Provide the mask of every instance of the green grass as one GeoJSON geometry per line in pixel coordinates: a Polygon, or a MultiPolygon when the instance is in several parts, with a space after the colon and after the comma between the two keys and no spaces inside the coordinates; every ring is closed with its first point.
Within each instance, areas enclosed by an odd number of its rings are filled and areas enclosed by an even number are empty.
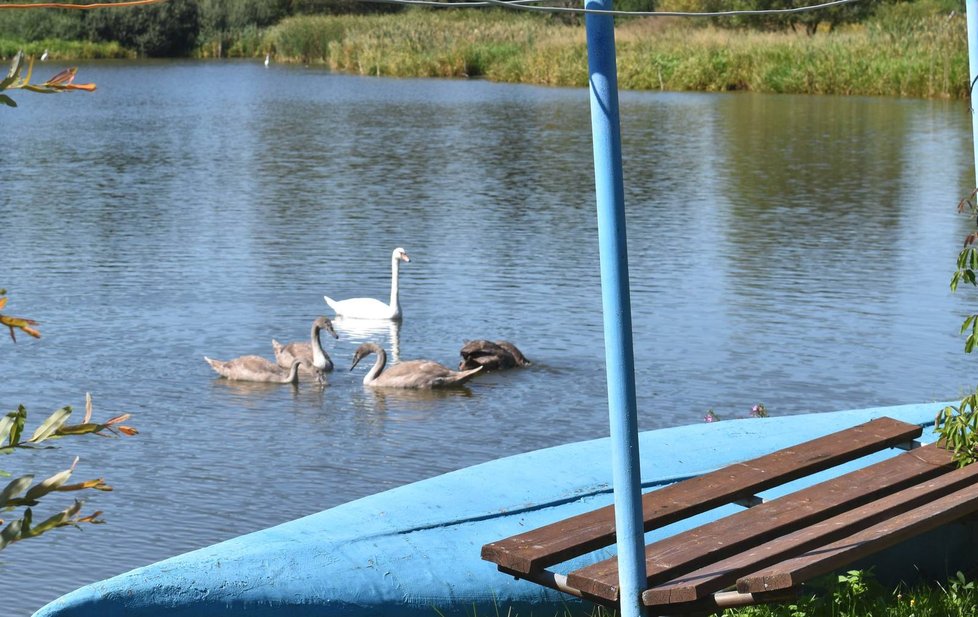
{"type": "MultiPolygon", "coordinates": [[[[871,571],[852,570],[841,574],[824,577],[812,583],[808,592],[804,592],[795,600],[778,604],[758,605],[723,611],[722,617],[978,617],[978,585],[960,572],[943,584],[919,584],[912,587],[901,586],[894,589],[887,589],[875,580],[871,571]]],[[[568,606],[554,614],[549,612],[523,613],[510,607],[498,606],[481,614],[474,608],[463,613],[465,617],[617,617],[618,612],[600,607],[589,609],[568,606]]],[[[434,609],[434,617],[446,617],[447,613],[434,609]]]]}
{"type": "Polygon", "coordinates": [[[728,610],[723,613],[724,617],[975,617],[978,613],[978,587],[960,572],[943,585],[920,585],[887,590],[877,583],[869,572],[862,571],[851,571],[820,581],[823,588],[819,594],[804,595],[795,601],[782,604],[763,605],[728,610]]]}

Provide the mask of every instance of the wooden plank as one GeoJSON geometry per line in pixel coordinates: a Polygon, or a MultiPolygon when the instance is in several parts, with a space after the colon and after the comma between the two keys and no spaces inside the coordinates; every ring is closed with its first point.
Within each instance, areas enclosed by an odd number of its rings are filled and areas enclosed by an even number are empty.
{"type": "MultiPolygon", "coordinates": [[[[846,429],[653,491],[643,495],[644,530],[648,531],[738,500],[748,498],[756,493],[896,445],[908,442],[920,436],[922,430],[920,426],[884,417],[846,429]]],[[[481,557],[511,571],[529,573],[613,544],[615,540],[614,506],[607,507],[566,519],[544,527],[484,545],[481,557]]]]}
{"type": "Polygon", "coordinates": [[[752,574],[740,578],[737,582],[737,590],[742,593],[749,593],[753,590],[768,591],[788,588],[839,568],[920,534],[974,513],[978,511],[978,485],[973,484],[955,492],[836,541],[752,574]]]}
{"type": "MultiPolygon", "coordinates": [[[[954,469],[950,453],[932,444],[822,482],[664,539],[646,546],[646,565],[649,588],[738,552],[748,550],[776,537],[819,521],[954,469]]],[[[567,584],[589,595],[609,601],[616,601],[618,597],[618,581],[617,560],[613,558],[568,573],[567,584]]]]}
{"type": "Polygon", "coordinates": [[[698,601],[735,583],[739,578],[826,544],[919,506],[973,483],[978,479],[978,464],[955,470],[815,524],[775,539],[762,545],[726,558],[647,590],[643,594],[643,602],[648,606],[660,606],[698,601]]]}

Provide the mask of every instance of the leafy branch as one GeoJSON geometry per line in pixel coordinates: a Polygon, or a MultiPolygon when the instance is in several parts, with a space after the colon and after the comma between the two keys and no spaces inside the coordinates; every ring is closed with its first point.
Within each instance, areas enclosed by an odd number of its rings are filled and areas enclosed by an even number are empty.
{"type": "MultiPolygon", "coordinates": [[[[0,492],[0,512],[22,507],[26,508],[19,519],[11,521],[0,533],[0,550],[14,542],[40,535],[52,529],[67,526],[79,527],[82,523],[97,524],[105,523],[100,517],[101,510],[85,516],[79,516],[83,502],[76,499],[72,505],[34,526],[32,507],[38,505],[41,498],[51,493],[88,490],[111,491],[111,487],[100,478],[67,484],[78,462],[77,456],[70,467],[35,484],[33,474],[22,475],[12,480],[0,492]]],[[[9,454],[19,449],[53,447],[42,443],[64,437],[91,434],[103,436],[135,435],[139,431],[122,423],[130,418],[130,414],[122,414],[101,423],[91,421],[92,407],[90,394],[86,394],[86,412],[82,422],[74,425],[66,424],[73,410],[70,406],[62,407],[54,412],[39,425],[28,439],[23,439],[28,411],[22,406],[0,418],[0,454],[9,454]]],[[[1,471],[1,475],[12,475],[1,471]]]]}
{"type": "MultiPolygon", "coordinates": [[[[41,338],[40,333],[33,327],[39,323],[31,319],[20,317],[16,317],[0,313],[0,325],[7,326],[10,331],[10,336],[16,344],[15,329],[19,329],[35,338],[41,338]]],[[[8,298],[4,297],[6,290],[0,288],[0,309],[4,308],[7,302],[8,298]]]]}
{"type": "Polygon", "coordinates": [[[77,67],[68,68],[61,71],[46,81],[38,84],[30,83],[33,71],[33,57],[26,61],[23,51],[19,51],[13,58],[10,69],[6,77],[0,81],[0,102],[11,107],[17,107],[16,101],[2,91],[20,89],[43,94],[49,94],[75,90],[79,90],[91,92],[96,89],[96,85],[91,83],[85,84],[73,84],[77,71],[77,67]],[[25,77],[21,77],[26,62],[27,64],[25,77]]]}
{"type": "MultiPolygon", "coordinates": [[[[946,406],[935,417],[935,431],[939,436],[944,446],[952,452],[954,461],[962,467],[978,460],[978,390],[962,398],[959,405],[946,406]]],[[[967,235],[957,259],[957,268],[951,278],[950,287],[952,292],[956,292],[961,281],[978,288],[978,229],[967,235]]],[[[960,330],[961,335],[967,333],[964,349],[966,353],[972,353],[978,345],[978,314],[970,314],[965,318],[960,330]]],[[[971,194],[960,201],[958,205],[958,212],[969,215],[978,227],[978,187],[971,194]]]]}

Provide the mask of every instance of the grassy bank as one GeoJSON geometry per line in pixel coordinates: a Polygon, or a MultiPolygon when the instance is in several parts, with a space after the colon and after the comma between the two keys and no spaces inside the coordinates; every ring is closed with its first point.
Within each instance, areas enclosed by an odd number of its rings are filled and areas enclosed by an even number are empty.
{"type": "Polygon", "coordinates": [[[20,50],[31,56],[38,58],[47,50],[49,54],[49,60],[69,60],[92,59],[121,58],[136,58],[136,52],[124,48],[117,43],[97,43],[85,41],[45,40],[30,42],[11,39],[0,39],[0,58],[11,58],[20,50]]]}
{"type": "MultiPolygon", "coordinates": [[[[641,90],[746,90],[764,92],[874,95],[965,98],[968,84],[965,16],[931,15],[916,18],[911,26],[899,28],[880,21],[811,37],[791,32],[774,33],[726,30],[651,19],[625,20],[616,27],[620,87],[641,90]]],[[[264,33],[254,55],[273,50],[276,60],[323,64],[336,71],[367,75],[417,77],[485,77],[491,80],[565,86],[584,86],[587,78],[584,32],[582,26],[565,24],[551,17],[503,11],[450,11],[416,10],[394,15],[372,16],[307,16],[287,19],[264,33]]]]}
{"type": "MultiPolygon", "coordinates": [[[[867,22],[809,36],[804,33],[722,29],[708,23],[658,18],[618,20],[616,31],[620,87],[633,90],[708,91],[744,90],[762,92],[901,96],[924,98],[967,98],[968,70],[965,16],[939,7],[944,0],[919,0],[884,6],[867,22]]],[[[580,87],[588,80],[584,26],[550,15],[502,10],[452,10],[419,9],[384,15],[308,15],[289,18],[265,30],[252,26],[222,35],[221,41],[199,41],[199,57],[261,57],[271,51],[276,61],[322,64],[335,71],[364,75],[410,77],[483,77],[494,81],[580,87]]],[[[0,56],[10,57],[20,48],[37,57],[47,48],[52,60],[133,57],[137,54],[116,44],[47,40],[30,42],[0,39],[0,56]]]]}

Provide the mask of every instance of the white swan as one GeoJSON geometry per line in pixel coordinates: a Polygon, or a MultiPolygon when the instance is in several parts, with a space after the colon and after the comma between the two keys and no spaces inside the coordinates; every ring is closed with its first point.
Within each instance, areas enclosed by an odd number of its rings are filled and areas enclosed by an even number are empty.
{"type": "Polygon", "coordinates": [[[399,265],[400,261],[411,262],[404,249],[399,247],[393,251],[391,259],[392,274],[390,303],[386,304],[379,300],[371,298],[358,298],[336,301],[324,295],[325,302],[335,311],[337,316],[352,318],[397,320],[401,319],[401,309],[398,298],[398,283],[399,265]]]}
{"type": "Polygon", "coordinates": [[[264,61],[264,66],[267,68],[269,66],[270,62],[270,54],[268,53],[267,52],[264,61]]]}
{"type": "Polygon", "coordinates": [[[471,370],[458,372],[430,360],[414,360],[398,363],[385,370],[386,354],[382,347],[374,343],[363,343],[356,350],[351,370],[356,367],[360,360],[371,353],[375,353],[377,357],[374,365],[364,378],[363,383],[368,386],[397,388],[426,389],[459,386],[482,370],[481,366],[471,370]]]}
{"type": "Polygon", "coordinates": [[[247,355],[227,361],[215,360],[205,356],[204,358],[218,374],[230,380],[277,383],[297,383],[300,360],[295,360],[288,369],[283,369],[265,358],[255,355],[247,355]]]}
{"type": "Polygon", "coordinates": [[[324,329],[334,337],[338,338],[331,322],[327,317],[322,316],[313,321],[309,342],[293,342],[283,345],[273,338],[272,345],[277,364],[280,368],[289,368],[294,360],[300,360],[300,374],[306,376],[312,376],[322,383],[325,379],[325,373],[333,371],[334,367],[333,363],[323,348],[320,339],[320,331],[324,329]]]}

